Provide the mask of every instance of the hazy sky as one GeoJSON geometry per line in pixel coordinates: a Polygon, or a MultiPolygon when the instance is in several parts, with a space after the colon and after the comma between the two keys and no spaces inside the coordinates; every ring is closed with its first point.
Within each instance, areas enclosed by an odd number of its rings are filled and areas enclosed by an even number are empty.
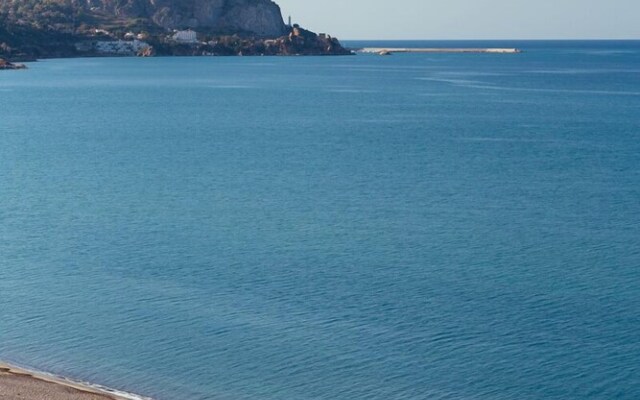
{"type": "Polygon", "coordinates": [[[329,33],[342,39],[548,39],[615,38],[640,39],[640,0],[274,0],[281,6],[284,16],[292,15],[294,21],[311,30],[329,33]]]}

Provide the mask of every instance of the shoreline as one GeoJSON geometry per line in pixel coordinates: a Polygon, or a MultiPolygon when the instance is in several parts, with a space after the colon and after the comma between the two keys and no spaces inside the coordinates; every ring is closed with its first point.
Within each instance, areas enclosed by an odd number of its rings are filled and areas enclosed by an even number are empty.
{"type": "Polygon", "coordinates": [[[150,398],[98,385],[71,379],[53,374],[15,365],[0,361],[0,395],[17,395],[21,398],[32,400],[40,400],[44,398],[54,400],[154,400],[150,398]]]}
{"type": "Polygon", "coordinates": [[[11,63],[15,65],[15,63],[20,63],[26,68],[18,68],[21,69],[29,69],[27,64],[50,60],[81,59],[109,59],[113,58],[118,59],[138,59],[161,58],[262,58],[266,57],[275,58],[287,58],[310,57],[324,58],[325,57],[346,57],[355,56],[356,52],[354,51],[350,54],[343,54],[339,55],[333,54],[283,54],[255,55],[175,55],[158,55],[151,57],[143,57],[127,55],[84,55],[62,56],[31,58],[12,58],[11,63]]]}
{"type": "MultiPolygon", "coordinates": [[[[158,58],[206,57],[210,58],[245,57],[332,57],[351,56],[361,54],[373,54],[384,55],[398,53],[414,53],[437,54],[516,54],[524,52],[520,49],[516,48],[458,48],[454,47],[448,48],[403,48],[381,47],[365,47],[363,48],[345,47],[351,54],[266,54],[232,55],[157,55],[150,58],[158,58]]],[[[66,59],[82,59],[87,58],[91,59],[98,58],[148,58],[150,57],[139,57],[131,55],[103,54],[85,54],[81,55],[50,57],[45,56],[38,58],[14,58],[11,60],[15,66],[15,62],[30,63],[47,60],[66,59]]]]}
{"type": "Polygon", "coordinates": [[[13,63],[0,57],[0,70],[16,70],[27,69],[26,65],[17,63],[13,63]]]}

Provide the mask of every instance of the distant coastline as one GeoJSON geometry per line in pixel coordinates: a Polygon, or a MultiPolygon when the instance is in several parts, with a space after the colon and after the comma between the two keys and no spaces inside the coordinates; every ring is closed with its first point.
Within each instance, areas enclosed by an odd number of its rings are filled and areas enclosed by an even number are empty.
{"type": "Polygon", "coordinates": [[[21,2],[0,0],[0,57],[12,61],[31,61],[36,59],[59,58],[131,56],[149,57],[156,56],[227,56],[312,55],[351,55],[350,51],[344,48],[337,39],[326,33],[316,33],[306,29],[290,20],[285,24],[279,6],[270,0],[225,0],[214,4],[209,0],[192,0],[188,2],[173,0],[154,2],[147,0],[127,0],[126,4],[109,0],[99,0],[83,3],[71,3],[60,0],[35,0],[27,7],[21,6],[21,2]]]}
{"type": "Polygon", "coordinates": [[[157,37],[147,37],[142,34],[127,33],[123,36],[112,34],[99,34],[95,36],[78,37],[74,36],[58,38],[58,42],[50,42],[45,46],[46,40],[41,38],[27,38],[22,45],[4,46],[4,51],[0,47],[0,58],[13,62],[26,62],[52,58],[111,57],[197,56],[335,56],[350,55],[354,53],[342,46],[338,39],[326,34],[317,34],[296,25],[291,28],[288,34],[274,38],[266,38],[254,36],[232,35],[213,36],[206,40],[196,39],[196,32],[191,30],[179,31],[174,34],[177,40],[157,37]],[[192,35],[191,41],[181,41],[179,35],[192,35]]]}

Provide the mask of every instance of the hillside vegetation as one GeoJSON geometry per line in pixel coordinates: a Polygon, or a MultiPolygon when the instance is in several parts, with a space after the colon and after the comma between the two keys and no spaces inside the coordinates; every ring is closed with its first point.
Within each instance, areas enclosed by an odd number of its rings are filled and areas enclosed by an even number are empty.
{"type": "Polygon", "coordinates": [[[130,39],[135,36],[149,44],[149,49],[143,55],[171,55],[330,54],[348,54],[334,38],[319,36],[298,27],[289,27],[284,24],[279,6],[270,0],[0,0],[0,57],[22,59],[46,57],[65,57],[89,55],[106,55],[98,53],[90,42],[130,39]],[[171,40],[176,30],[192,29],[197,32],[198,42],[188,46],[171,40]]]}

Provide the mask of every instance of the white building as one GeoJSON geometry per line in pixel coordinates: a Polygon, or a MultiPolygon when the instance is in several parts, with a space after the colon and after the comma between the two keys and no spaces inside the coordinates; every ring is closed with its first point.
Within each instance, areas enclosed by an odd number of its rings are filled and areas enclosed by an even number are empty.
{"type": "Polygon", "coordinates": [[[173,39],[177,42],[182,43],[197,43],[198,41],[196,32],[190,29],[186,30],[180,31],[178,31],[173,35],[173,39]]]}

